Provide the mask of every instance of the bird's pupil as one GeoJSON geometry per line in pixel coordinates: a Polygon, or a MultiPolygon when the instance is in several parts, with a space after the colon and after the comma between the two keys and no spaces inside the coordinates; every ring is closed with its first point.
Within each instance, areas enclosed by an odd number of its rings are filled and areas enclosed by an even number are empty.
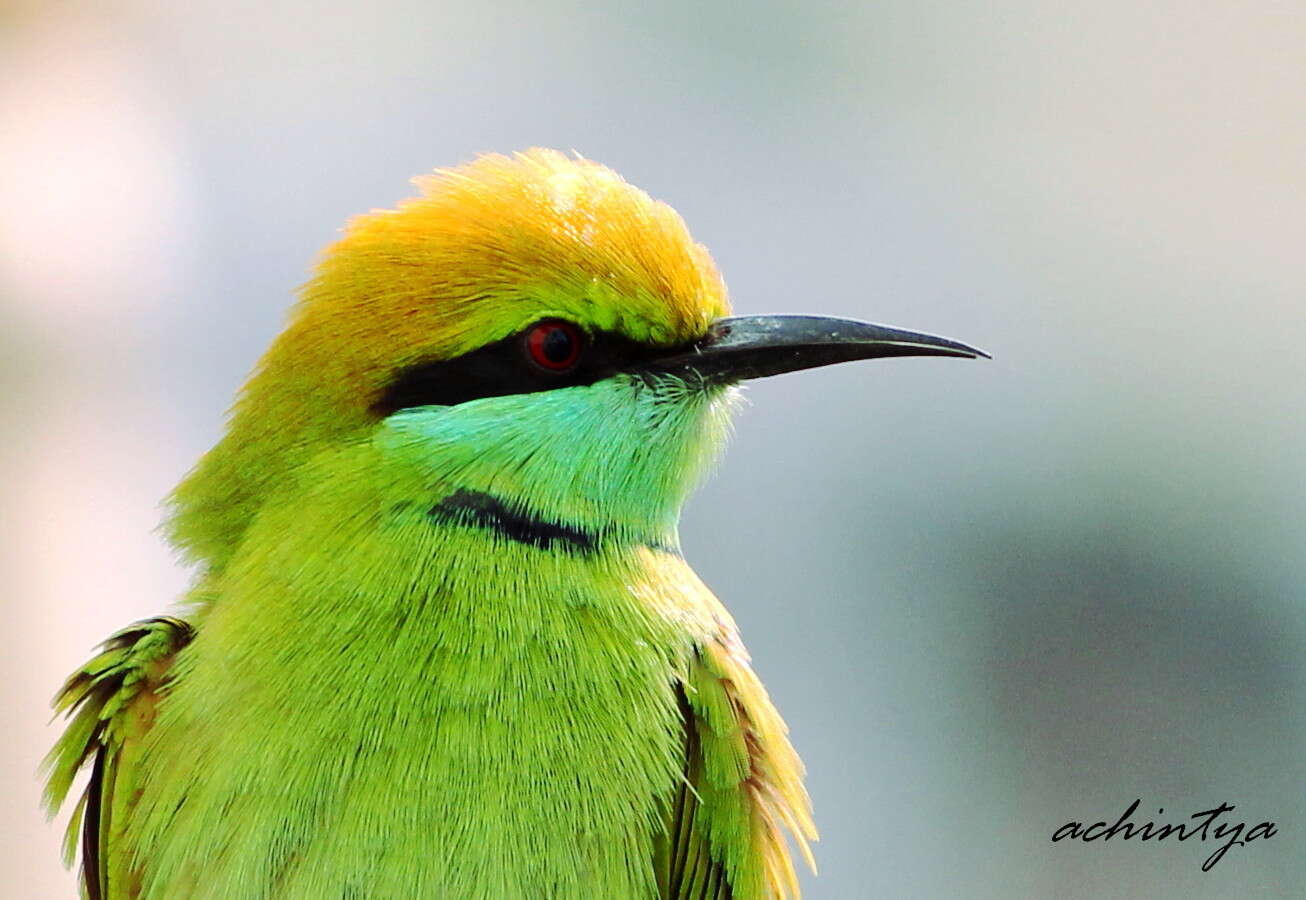
{"type": "Polygon", "coordinates": [[[564,328],[553,328],[545,335],[540,349],[547,360],[554,363],[561,364],[568,361],[572,352],[572,337],[564,328]]]}

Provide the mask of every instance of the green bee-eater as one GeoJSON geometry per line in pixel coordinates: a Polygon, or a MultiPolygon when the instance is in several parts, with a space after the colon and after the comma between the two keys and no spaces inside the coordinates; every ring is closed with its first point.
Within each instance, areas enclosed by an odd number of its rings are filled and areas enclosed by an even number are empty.
{"type": "Polygon", "coordinates": [[[48,804],[57,809],[83,765],[90,779],[69,829],[70,859],[80,838],[84,891],[90,898],[733,898],[739,900],[797,895],[786,833],[806,857],[814,832],[800,764],[725,611],[682,558],[676,525],[683,501],[721,446],[739,381],[837,362],[901,354],[975,357],[980,351],[940,338],[847,320],[800,316],[729,317],[725,287],[706,250],[692,240],[678,214],[595,163],[541,150],[489,157],[418,180],[422,196],[354,220],[322,259],[287,323],[238,396],[225,435],[171,495],[170,537],[198,568],[184,618],[153,618],[118,633],[58,694],[72,721],[49,758],[48,804]]]}

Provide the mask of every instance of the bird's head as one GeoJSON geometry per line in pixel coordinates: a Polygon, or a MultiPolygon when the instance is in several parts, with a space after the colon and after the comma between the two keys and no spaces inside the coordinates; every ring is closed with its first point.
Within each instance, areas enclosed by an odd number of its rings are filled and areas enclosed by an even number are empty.
{"type": "Polygon", "coordinates": [[[733,385],[740,380],[836,362],[884,355],[976,356],[978,351],[944,339],[846,320],[779,316],[731,317],[725,286],[705,248],[694,242],[679,215],[601,165],[544,149],[508,157],[494,155],[417,180],[422,196],[354,219],[322,259],[281,333],[239,395],[225,436],[175,491],[172,536],[192,557],[221,568],[266,500],[315,475],[314,460],[360,446],[393,462],[432,491],[431,499],[456,491],[607,528],[650,530],[673,541],[679,505],[724,435],[733,385]]]}

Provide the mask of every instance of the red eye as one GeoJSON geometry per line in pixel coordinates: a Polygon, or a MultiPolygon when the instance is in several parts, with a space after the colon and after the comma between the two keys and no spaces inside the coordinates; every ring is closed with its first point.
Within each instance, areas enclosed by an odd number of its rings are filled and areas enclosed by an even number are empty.
{"type": "Polygon", "coordinates": [[[579,361],[584,345],[583,335],[577,326],[561,320],[547,320],[536,324],[525,333],[525,345],[527,354],[533,363],[550,372],[565,372],[575,367],[579,361]]]}

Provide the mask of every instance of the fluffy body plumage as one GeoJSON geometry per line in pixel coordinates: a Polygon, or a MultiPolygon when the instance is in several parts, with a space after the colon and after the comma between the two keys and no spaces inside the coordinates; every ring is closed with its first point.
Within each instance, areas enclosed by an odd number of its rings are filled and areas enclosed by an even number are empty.
{"type": "Polygon", "coordinates": [[[798,761],[723,608],[681,559],[676,527],[680,506],[722,444],[735,389],[679,377],[618,374],[578,386],[377,412],[386,388],[414,365],[457,358],[552,317],[651,348],[686,346],[729,310],[723,283],[677,215],[597,164],[534,150],[512,158],[493,156],[419,181],[423,196],[354,221],[324,258],[290,320],[238,398],[227,433],[174,493],[171,535],[200,567],[187,620],[157,619],[125,631],[67,685],[59,701],[75,718],[51,757],[50,804],[57,807],[83,763],[93,771],[80,811],[86,891],[91,898],[518,898],[766,898],[798,893],[783,833],[814,838],[798,761]]]}

